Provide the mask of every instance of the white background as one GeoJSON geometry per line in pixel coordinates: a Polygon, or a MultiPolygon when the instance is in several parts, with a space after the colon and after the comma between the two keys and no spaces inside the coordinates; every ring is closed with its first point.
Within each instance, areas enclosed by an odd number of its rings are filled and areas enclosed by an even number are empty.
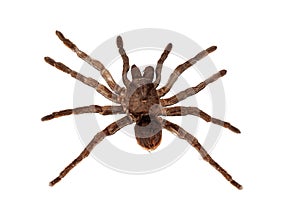
{"type": "MultiPolygon", "coordinates": [[[[299,20],[300,16],[297,1],[183,1],[179,3],[172,1],[143,1],[100,1],[80,3],[56,1],[12,1],[0,4],[1,35],[0,39],[1,63],[1,138],[0,142],[1,158],[1,183],[0,199],[69,199],[73,198],[84,199],[152,199],[156,198],[181,199],[260,199],[264,198],[299,199],[298,182],[300,178],[299,171],[299,130],[298,126],[299,106],[299,53],[300,39],[299,20]],[[239,191],[226,182],[224,178],[205,162],[201,160],[195,150],[191,148],[178,162],[164,170],[146,175],[131,175],[119,173],[103,166],[91,158],[87,158],[79,165],[61,182],[51,189],[47,183],[84,148],[77,136],[72,116],[45,123],[40,122],[41,116],[62,108],[68,108],[73,105],[73,96],[74,80],[44,63],[43,57],[48,55],[63,61],[78,71],[83,62],[61,44],[54,34],[55,29],[60,30],[87,52],[91,52],[102,42],[117,34],[137,28],[161,28],[173,30],[193,39],[203,47],[217,45],[218,49],[211,57],[218,68],[227,68],[228,74],[222,79],[226,96],[226,119],[239,127],[242,131],[242,135],[236,135],[227,130],[222,130],[222,136],[212,153],[213,157],[232,174],[234,178],[244,185],[244,190],[239,191]]],[[[112,72],[117,73],[122,72],[120,68],[112,72]]]]}

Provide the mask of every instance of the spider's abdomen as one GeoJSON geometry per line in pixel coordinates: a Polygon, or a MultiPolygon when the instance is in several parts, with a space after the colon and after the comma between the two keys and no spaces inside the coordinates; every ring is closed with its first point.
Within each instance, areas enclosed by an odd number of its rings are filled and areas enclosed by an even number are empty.
{"type": "Polygon", "coordinates": [[[134,128],[136,139],[139,145],[141,146],[147,150],[152,150],[156,149],[159,145],[161,141],[162,135],[162,128],[160,123],[155,117],[151,117],[148,115],[144,115],[136,124],[134,128]]]}

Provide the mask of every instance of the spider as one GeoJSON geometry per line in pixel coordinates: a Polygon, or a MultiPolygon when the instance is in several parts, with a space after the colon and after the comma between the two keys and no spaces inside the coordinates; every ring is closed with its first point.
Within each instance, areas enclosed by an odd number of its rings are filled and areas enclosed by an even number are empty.
{"type": "Polygon", "coordinates": [[[58,38],[80,58],[99,71],[104,79],[107,83],[110,89],[92,78],[83,76],[83,75],[71,69],[62,63],[56,61],[49,57],[44,58],[47,63],[64,72],[70,75],[74,78],[93,88],[99,93],[111,101],[119,105],[106,106],[92,105],[59,111],[43,117],[41,120],[45,121],[64,116],[73,114],[96,113],[104,115],[121,114],[125,114],[124,117],[112,123],[101,131],[97,133],[76,159],[69,164],[58,176],[48,184],[53,186],[69,173],[74,167],[90,154],[94,147],[102,141],[107,136],[114,135],[117,131],[130,124],[135,123],[134,129],[137,142],[140,146],[149,151],[156,149],[160,144],[162,137],[162,129],[166,129],[180,138],[185,140],[198,151],[204,160],[206,161],[219,172],[234,186],[239,189],[243,187],[232,178],[230,174],[217,163],[213,159],[202,146],[195,137],[179,126],[161,117],[162,116],[176,116],[193,115],[201,118],[207,122],[211,122],[224,127],[236,133],[241,131],[229,123],[212,117],[203,111],[196,107],[188,107],[180,106],[168,107],[197,93],[203,89],[209,84],[217,80],[226,74],[226,70],[221,70],[204,81],[194,87],[188,88],[169,98],[161,98],[168,93],[180,75],[182,73],[198,61],[217,49],[217,46],[212,46],[202,51],[176,68],[170,76],[167,83],[162,87],[157,89],[160,83],[162,67],[172,48],[171,42],[166,46],[158,61],[155,69],[151,66],[146,67],[142,75],[139,68],[135,65],[130,66],[128,57],[124,49],[122,37],[118,36],[116,39],[116,43],[123,62],[122,80],[125,87],[119,86],[114,80],[109,71],[105,68],[101,62],[91,57],[81,50],[60,32],[56,31],[58,38]],[[133,80],[128,79],[127,74],[130,69],[133,80]]]}

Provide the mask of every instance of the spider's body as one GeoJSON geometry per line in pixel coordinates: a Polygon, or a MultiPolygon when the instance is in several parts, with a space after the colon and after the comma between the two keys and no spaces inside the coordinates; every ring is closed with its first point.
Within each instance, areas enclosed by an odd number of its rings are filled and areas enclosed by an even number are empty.
{"type": "Polygon", "coordinates": [[[42,121],[50,120],[55,118],[72,114],[97,113],[104,115],[119,114],[125,114],[124,117],[114,122],[98,133],[94,137],[77,158],[64,169],[57,178],[50,182],[51,187],[58,182],[73,168],[82,160],[89,155],[93,148],[107,136],[112,135],[125,126],[130,124],[135,123],[134,129],[136,138],[138,144],[148,151],[156,149],[160,144],[162,136],[162,129],[165,129],[173,133],[180,138],[185,140],[195,148],[205,160],[224,176],[230,183],[239,189],[243,187],[233,179],[219,164],[215,162],[201,145],[195,137],[176,124],[162,118],[164,116],[176,116],[193,115],[201,118],[206,121],[225,127],[236,133],[240,133],[239,129],[233,126],[229,123],[212,117],[196,107],[187,107],[181,106],[167,107],[195,94],[203,89],[209,84],[217,80],[226,74],[226,70],[222,70],[207,79],[194,87],[188,88],[169,98],[161,98],[168,93],[180,74],[190,67],[195,63],[215,50],[215,46],[206,49],[184,63],[178,66],[170,76],[166,85],[157,90],[161,79],[161,72],[163,64],[171,50],[173,44],[168,44],[158,61],[155,70],[155,81],[154,78],[154,68],[150,66],[146,67],[143,73],[143,75],[136,65],[129,66],[129,59],[123,47],[123,40],[119,35],[117,38],[117,46],[123,61],[123,66],[122,79],[125,87],[119,86],[114,80],[109,71],[105,68],[101,62],[92,58],[82,51],[73,43],[62,35],[58,30],[56,34],[63,43],[73,51],[82,59],[98,70],[109,86],[110,89],[93,79],[72,70],[62,63],[56,61],[49,57],[45,57],[46,62],[60,70],[68,74],[87,85],[94,88],[98,92],[111,101],[120,104],[115,106],[103,106],[93,105],[59,111],[43,117],[42,121]],[[132,77],[131,81],[127,78],[127,74],[130,69],[132,77]]]}
{"type": "Polygon", "coordinates": [[[155,108],[158,108],[159,102],[159,98],[157,94],[155,86],[152,82],[154,74],[153,68],[149,66],[145,70],[142,77],[140,70],[134,65],[131,69],[132,79],[127,89],[125,89],[125,98],[123,98],[124,103],[120,103],[123,105],[123,108],[127,113],[136,123],[134,128],[135,134],[138,144],[147,150],[152,150],[156,149],[159,145],[161,141],[162,135],[162,129],[161,125],[153,112],[155,108]]]}

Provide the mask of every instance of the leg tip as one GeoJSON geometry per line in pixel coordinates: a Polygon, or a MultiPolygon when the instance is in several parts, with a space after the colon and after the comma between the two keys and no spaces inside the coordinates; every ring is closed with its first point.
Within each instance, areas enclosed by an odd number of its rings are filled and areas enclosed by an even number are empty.
{"type": "Polygon", "coordinates": [[[48,184],[50,185],[49,186],[53,187],[51,186],[53,186],[61,180],[61,179],[62,178],[58,177],[56,178],[48,184]]]}
{"type": "Polygon", "coordinates": [[[234,180],[230,181],[230,183],[238,189],[241,190],[243,189],[243,186],[238,183],[234,180]]]}
{"type": "Polygon", "coordinates": [[[217,48],[217,46],[212,46],[208,48],[205,50],[209,53],[210,53],[216,50],[217,48]]]}
{"type": "Polygon", "coordinates": [[[50,115],[48,115],[43,117],[42,116],[41,121],[47,121],[52,119],[53,117],[50,115]]]}
{"type": "Polygon", "coordinates": [[[59,31],[57,29],[55,33],[56,33],[56,34],[59,38],[59,39],[63,40],[64,38],[63,34],[59,31]]]}
{"type": "Polygon", "coordinates": [[[239,129],[233,126],[229,127],[230,130],[238,134],[242,133],[241,132],[239,129]]]}
{"type": "Polygon", "coordinates": [[[172,48],[172,43],[169,43],[166,48],[166,50],[170,52],[172,48]]]}
{"type": "Polygon", "coordinates": [[[45,62],[46,62],[51,65],[53,66],[55,63],[55,62],[52,58],[48,57],[44,57],[45,62]]]}
{"type": "Polygon", "coordinates": [[[226,75],[227,71],[227,70],[224,69],[220,71],[221,76],[222,76],[226,75]]]}
{"type": "Polygon", "coordinates": [[[117,36],[117,37],[116,41],[117,45],[118,48],[122,48],[123,46],[123,41],[121,36],[117,36]]]}

